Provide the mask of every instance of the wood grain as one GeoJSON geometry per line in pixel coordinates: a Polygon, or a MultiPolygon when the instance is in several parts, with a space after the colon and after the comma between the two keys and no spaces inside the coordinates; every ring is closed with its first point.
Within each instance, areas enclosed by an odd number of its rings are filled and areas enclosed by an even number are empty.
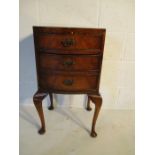
{"type": "Polygon", "coordinates": [[[49,109],[50,110],[54,109],[53,102],[53,93],[68,94],[88,94],[87,110],[91,110],[90,104],[90,100],[95,104],[95,108],[93,120],[92,125],[91,136],[96,138],[97,134],[95,128],[96,123],[98,116],[102,103],[102,99],[99,93],[99,88],[101,71],[103,55],[104,51],[105,37],[106,29],[88,28],[75,28],[53,27],[42,27],[34,26],[33,28],[35,51],[36,64],[37,74],[38,90],[33,98],[35,106],[38,112],[41,122],[41,128],[38,133],[43,134],[45,131],[45,123],[42,106],[42,100],[49,94],[51,102],[49,109]]]}

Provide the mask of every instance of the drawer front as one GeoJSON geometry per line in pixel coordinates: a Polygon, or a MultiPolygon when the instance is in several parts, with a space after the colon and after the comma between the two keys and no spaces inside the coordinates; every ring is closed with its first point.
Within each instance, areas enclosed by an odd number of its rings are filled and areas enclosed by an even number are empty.
{"type": "Polygon", "coordinates": [[[49,89],[59,91],[89,91],[96,90],[97,88],[98,79],[98,75],[94,74],[91,75],[87,74],[80,74],[66,73],[62,73],[58,74],[52,73],[54,74],[48,75],[42,74],[40,81],[40,87],[43,89],[49,89]]]}
{"type": "Polygon", "coordinates": [[[99,55],[65,55],[47,54],[40,54],[39,59],[40,59],[39,64],[41,70],[64,70],[71,71],[69,70],[80,71],[98,70],[99,70],[101,65],[101,56],[99,55]]]}
{"type": "Polygon", "coordinates": [[[85,49],[100,50],[102,47],[102,37],[101,35],[99,36],[87,34],[83,35],[82,34],[80,35],[76,34],[74,35],[56,34],[42,34],[38,35],[38,42],[39,48],[41,51],[45,51],[49,50],[50,53],[50,49],[67,50],[85,50],[85,49]]]}

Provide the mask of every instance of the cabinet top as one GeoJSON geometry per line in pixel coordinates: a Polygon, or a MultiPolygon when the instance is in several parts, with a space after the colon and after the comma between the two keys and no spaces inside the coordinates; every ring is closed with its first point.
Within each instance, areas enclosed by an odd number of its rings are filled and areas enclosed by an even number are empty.
{"type": "Polygon", "coordinates": [[[95,33],[100,32],[105,33],[106,31],[106,29],[104,28],[95,28],[81,27],[60,27],[46,26],[33,26],[33,30],[36,31],[46,32],[51,31],[70,31],[81,32],[79,31],[86,32],[95,32],[93,33],[97,32],[95,33]]]}
{"type": "Polygon", "coordinates": [[[66,27],[58,26],[40,26],[34,25],[33,28],[58,28],[63,29],[61,28],[66,29],[92,29],[103,30],[107,30],[105,28],[101,28],[89,27],[69,27],[71,26],[66,27]]]}

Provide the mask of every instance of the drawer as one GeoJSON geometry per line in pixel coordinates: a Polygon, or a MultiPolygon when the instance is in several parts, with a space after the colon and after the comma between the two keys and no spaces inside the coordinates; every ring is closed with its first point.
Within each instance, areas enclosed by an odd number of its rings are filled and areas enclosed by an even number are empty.
{"type": "Polygon", "coordinates": [[[38,62],[40,63],[39,65],[41,70],[64,70],[73,71],[71,70],[78,71],[82,71],[95,70],[99,70],[101,65],[101,55],[65,55],[47,54],[40,54],[39,57],[40,61],[38,62]]]}
{"type": "Polygon", "coordinates": [[[40,79],[40,87],[43,89],[47,89],[59,91],[89,91],[96,90],[98,85],[98,74],[80,73],[71,73],[62,72],[58,73],[53,73],[49,75],[42,74],[41,78],[40,79]]]}
{"type": "Polygon", "coordinates": [[[62,34],[42,34],[38,35],[38,43],[40,51],[47,52],[45,51],[52,52],[51,50],[57,49],[58,50],[84,50],[88,49],[95,50],[101,50],[102,46],[102,36],[86,34],[85,35],[81,34],[68,35],[62,34]]]}

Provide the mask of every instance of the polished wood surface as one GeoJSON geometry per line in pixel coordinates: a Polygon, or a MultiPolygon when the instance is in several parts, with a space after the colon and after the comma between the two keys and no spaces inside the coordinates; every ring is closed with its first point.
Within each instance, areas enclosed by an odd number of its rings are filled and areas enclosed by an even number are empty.
{"type": "Polygon", "coordinates": [[[39,48],[44,49],[59,49],[64,50],[62,49],[72,50],[81,49],[79,50],[88,49],[100,49],[101,47],[101,36],[95,36],[87,34],[75,34],[71,35],[57,34],[51,34],[45,35],[47,34],[41,34],[43,35],[39,35],[38,40],[39,48]],[[83,42],[80,41],[83,40],[83,42]]]}
{"type": "Polygon", "coordinates": [[[42,101],[48,94],[44,92],[38,90],[34,95],[33,98],[34,104],[37,110],[38,114],[40,118],[41,123],[41,127],[38,132],[39,134],[43,134],[45,131],[45,123],[43,111],[42,105],[42,101]]]}
{"type": "Polygon", "coordinates": [[[39,57],[40,60],[39,65],[40,69],[45,70],[58,70],[75,71],[84,71],[95,70],[99,71],[100,67],[100,63],[101,55],[67,55],[49,54],[40,54],[39,57]],[[82,68],[81,66],[82,64],[82,68]]]}
{"type": "Polygon", "coordinates": [[[92,73],[94,74],[78,73],[79,74],[72,72],[73,73],[67,72],[58,72],[60,73],[54,72],[49,74],[42,74],[40,82],[40,88],[41,86],[44,90],[49,89],[64,91],[95,91],[97,88],[98,78],[98,74],[92,73]]]}
{"type": "Polygon", "coordinates": [[[88,100],[86,110],[91,111],[90,102],[91,100],[95,105],[94,118],[93,116],[91,135],[92,137],[96,137],[95,127],[98,116],[102,103],[102,99],[99,93],[99,87],[101,70],[105,38],[105,29],[85,28],[73,28],[51,27],[39,27],[33,26],[34,38],[35,50],[36,62],[37,74],[38,86],[38,90],[33,98],[35,106],[38,112],[41,122],[41,128],[38,133],[43,134],[45,131],[45,123],[43,111],[42,106],[42,101],[49,93],[51,103],[48,110],[54,109],[53,102],[53,93],[66,94],[88,94],[88,100]]]}

